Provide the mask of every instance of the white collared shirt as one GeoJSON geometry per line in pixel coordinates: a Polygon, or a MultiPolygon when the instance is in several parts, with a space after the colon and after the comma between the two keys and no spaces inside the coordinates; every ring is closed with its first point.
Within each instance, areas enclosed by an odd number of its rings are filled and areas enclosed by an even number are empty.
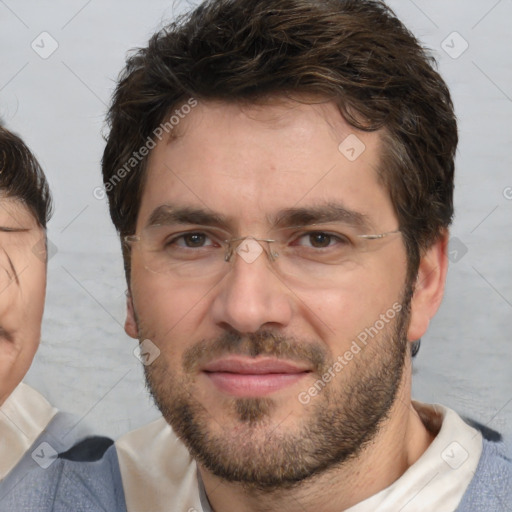
{"type": "MultiPolygon", "coordinates": [[[[350,508],[345,512],[452,512],[456,509],[474,474],[482,451],[482,435],[463,421],[454,411],[439,405],[429,405],[412,402],[425,424],[441,424],[439,432],[431,444],[418,460],[394,483],[373,496],[350,508]]],[[[197,466],[186,448],[163,418],[122,437],[116,442],[128,512],[211,512],[197,475],[197,466]]]]}
{"type": "Polygon", "coordinates": [[[483,442],[481,433],[464,422],[456,412],[440,405],[428,405],[413,401],[413,405],[420,414],[423,422],[435,423],[442,421],[441,427],[436,437],[419,459],[401,477],[388,487],[373,496],[346,510],[346,512],[453,512],[460,502],[474,474],[481,456],[483,442]]]}
{"type": "Polygon", "coordinates": [[[58,412],[45,398],[32,388],[21,382],[2,405],[0,409],[0,480],[4,479],[18,463],[58,412]]]}

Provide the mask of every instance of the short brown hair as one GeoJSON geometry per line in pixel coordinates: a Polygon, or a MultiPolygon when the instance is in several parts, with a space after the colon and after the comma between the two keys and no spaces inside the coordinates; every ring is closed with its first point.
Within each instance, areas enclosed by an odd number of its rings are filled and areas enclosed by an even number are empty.
{"type": "MultiPolygon", "coordinates": [[[[384,147],[379,174],[382,182],[389,192],[405,241],[408,256],[409,278],[416,274],[421,250],[427,248],[451,222],[453,214],[453,187],[454,159],[458,138],[456,121],[448,88],[435,69],[435,61],[383,2],[368,0],[209,0],[175,21],[153,36],[146,48],[140,49],[129,58],[119,81],[108,116],[110,130],[103,158],[103,176],[105,185],[145,142],[174,107],[191,97],[201,100],[220,100],[228,102],[252,102],[278,95],[311,94],[336,101],[344,118],[356,128],[368,131],[383,129],[384,147]]],[[[146,159],[142,159],[116,186],[107,188],[111,217],[121,236],[133,234],[143,191],[146,159]]],[[[125,267],[129,273],[129,255],[125,247],[125,267]]]]}
{"type": "Polygon", "coordinates": [[[52,198],[46,178],[37,160],[21,138],[6,129],[0,123],[0,192],[6,197],[17,199],[24,203],[41,227],[46,228],[52,212],[52,198]]]}

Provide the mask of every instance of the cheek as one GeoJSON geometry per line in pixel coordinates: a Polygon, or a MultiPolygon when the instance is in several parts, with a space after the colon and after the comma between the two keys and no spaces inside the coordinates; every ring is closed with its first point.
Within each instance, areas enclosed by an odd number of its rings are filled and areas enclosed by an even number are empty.
{"type": "Polygon", "coordinates": [[[304,319],[309,325],[314,327],[316,336],[325,341],[336,354],[341,351],[366,328],[375,324],[380,316],[395,308],[400,301],[405,280],[405,263],[395,261],[395,266],[386,270],[380,264],[376,267],[369,265],[355,270],[329,289],[313,290],[295,293],[301,300],[297,301],[298,307],[298,315],[304,319]]]}
{"type": "Polygon", "coordinates": [[[27,268],[20,276],[20,284],[9,288],[3,292],[0,304],[0,321],[3,327],[10,332],[13,337],[13,342],[0,341],[1,360],[0,365],[0,395],[7,397],[23,379],[31,364],[39,344],[41,332],[41,325],[44,306],[46,282],[46,271],[43,264],[27,268]]]}
{"type": "Polygon", "coordinates": [[[26,339],[32,347],[34,353],[37,348],[39,342],[45,302],[46,288],[46,266],[38,262],[30,271],[25,272],[20,280],[21,288],[21,299],[23,312],[20,329],[25,330],[27,337],[26,339]]]}
{"type": "Polygon", "coordinates": [[[33,260],[30,265],[20,278],[21,285],[25,296],[25,299],[32,304],[32,308],[34,312],[38,311],[41,312],[44,308],[44,304],[46,292],[47,272],[46,263],[38,260],[33,260]],[[29,289],[29,294],[25,293],[29,289]]]}
{"type": "Polygon", "coordinates": [[[0,367],[0,406],[14,390],[23,379],[29,369],[34,357],[38,344],[39,336],[34,336],[30,341],[24,342],[20,347],[9,343],[0,342],[0,352],[1,356],[0,367]]]}
{"type": "Polygon", "coordinates": [[[46,265],[40,261],[33,261],[28,263],[18,277],[19,282],[11,281],[2,291],[0,295],[0,321],[5,327],[14,331],[40,331],[44,308],[46,289],[46,265]]]}
{"type": "Polygon", "coordinates": [[[166,345],[166,352],[182,352],[186,347],[181,345],[192,345],[198,338],[198,331],[208,313],[211,299],[204,286],[190,284],[182,285],[170,282],[165,276],[150,274],[144,270],[145,276],[132,271],[131,291],[139,329],[142,335],[150,338],[159,346],[166,345]]]}

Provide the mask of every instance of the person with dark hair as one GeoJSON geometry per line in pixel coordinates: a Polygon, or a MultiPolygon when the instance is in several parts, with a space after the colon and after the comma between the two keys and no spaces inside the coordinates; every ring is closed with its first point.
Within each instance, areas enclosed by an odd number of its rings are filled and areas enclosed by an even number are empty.
{"type": "Polygon", "coordinates": [[[446,276],[448,231],[453,215],[454,159],[458,140],[457,125],[450,94],[430,55],[382,1],[365,0],[207,0],[163,29],[129,59],[119,80],[108,116],[109,130],[101,168],[112,220],[120,235],[128,288],[126,333],[139,340],[147,385],[164,418],[123,437],[116,442],[128,511],[399,511],[504,511],[510,506],[511,464],[500,443],[446,407],[415,402],[411,397],[412,356],[442,300],[446,276]]]}
{"type": "Polygon", "coordinates": [[[18,385],[30,366],[39,342],[46,284],[46,252],[45,229],[51,213],[51,196],[42,170],[28,149],[18,137],[0,126],[0,300],[1,304],[0,329],[2,355],[0,371],[0,404],[4,403],[18,385]]]}
{"type": "Polygon", "coordinates": [[[46,287],[47,253],[46,229],[52,210],[51,194],[43,171],[29,149],[20,138],[0,125],[0,512],[41,512],[78,510],[97,511],[105,510],[104,505],[113,504],[116,510],[124,511],[124,501],[116,455],[112,440],[91,435],[87,428],[77,424],[77,418],[59,411],[35,390],[22,381],[31,364],[40,340],[46,287]]]}

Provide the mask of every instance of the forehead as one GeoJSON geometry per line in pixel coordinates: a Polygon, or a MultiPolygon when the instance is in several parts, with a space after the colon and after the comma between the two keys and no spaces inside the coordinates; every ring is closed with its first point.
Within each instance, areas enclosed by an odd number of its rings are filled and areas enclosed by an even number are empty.
{"type": "Polygon", "coordinates": [[[381,150],[381,137],[379,132],[368,133],[360,132],[346,123],[335,104],[330,102],[311,104],[288,101],[275,102],[256,105],[242,105],[219,102],[201,102],[188,114],[181,119],[172,139],[162,140],[152,151],[148,159],[146,183],[139,215],[138,225],[149,217],[154,209],[164,204],[196,206],[227,216],[234,216],[242,222],[251,222],[256,218],[263,218],[289,208],[340,202],[349,208],[368,216],[372,208],[383,214],[394,215],[387,192],[379,182],[377,173],[381,150]]]}
{"type": "Polygon", "coordinates": [[[34,216],[24,202],[19,199],[6,196],[4,192],[0,191],[0,227],[21,228],[25,229],[37,227],[38,224],[34,216]]]}

